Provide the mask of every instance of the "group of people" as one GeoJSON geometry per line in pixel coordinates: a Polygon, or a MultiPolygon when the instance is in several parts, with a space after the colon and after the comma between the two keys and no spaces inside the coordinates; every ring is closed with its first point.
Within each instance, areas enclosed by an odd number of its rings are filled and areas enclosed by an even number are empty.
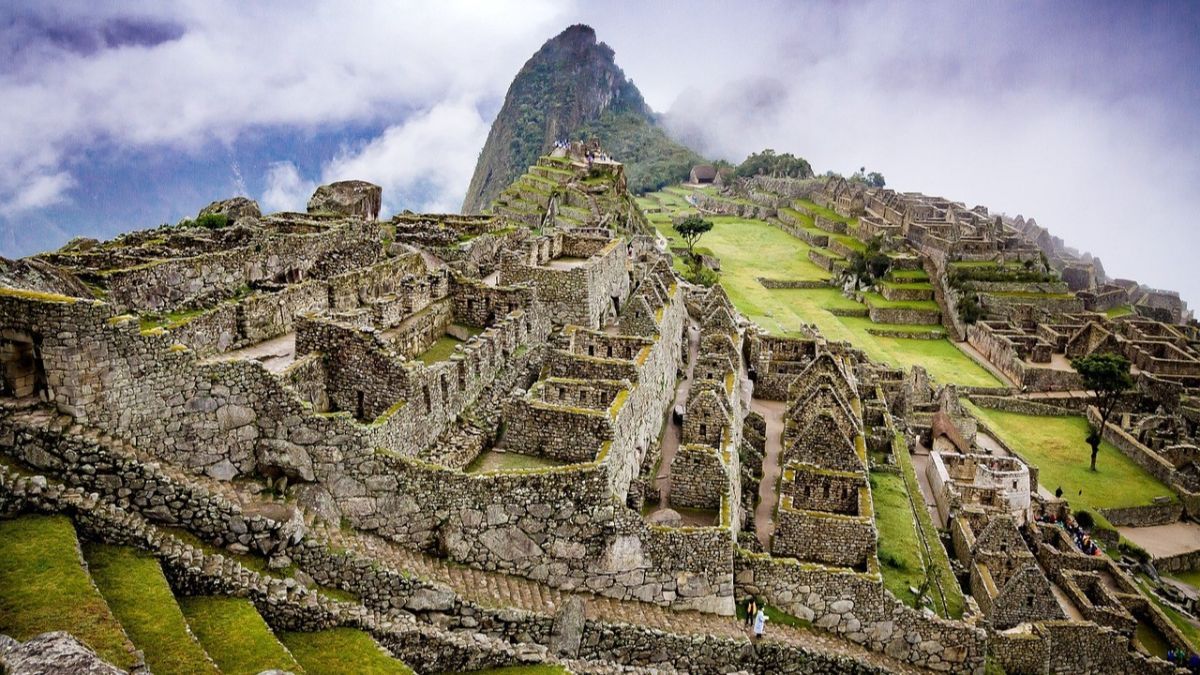
{"type": "Polygon", "coordinates": [[[1098,556],[1103,554],[1103,550],[1095,542],[1091,537],[1077,522],[1070,514],[1065,515],[1061,520],[1053,514],[1043,514],[1037,517],[1037,522],[1053,525],[1061,525],[1065,531],[1069,534],[1079,550],[1089,556],[1098,556]]]}
{"type": "Polygon", "coordinates": [[[1200,654],[1193,653],[1189,654],[1186,650],[1173,648],[1167,651],[1166,658],[1168,661],[1182,668],[1186,668],[1195,673],[1200,673],[1200,654]]]}
{"type": "Polygon", "coordinates": [[[745,626],[753,629],[754,640],[757,641],[761,639],[765,629],[765,623],[769,620],[764,611],[766,605],[760,605],[752,596],[748,601],[745,607],[745,626]]]}

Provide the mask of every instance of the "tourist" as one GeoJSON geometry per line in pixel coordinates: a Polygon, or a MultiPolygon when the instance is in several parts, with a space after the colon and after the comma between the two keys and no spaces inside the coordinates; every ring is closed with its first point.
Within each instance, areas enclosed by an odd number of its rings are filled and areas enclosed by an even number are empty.
{"type": "Polygon", "coordinates": [[[1055,493],[1055,497],[1061,499],[1061,498],[1063,494],[1063,490],[1061,486],[1060,486],[1056,489],[1055,493]]]}
{"type": "Polygon", "coordinates": [[[755,616],[753,628],[755,641],[761,640],[761,638],[765,628],[765,624],[768,619],[764,613],[763,608],[759,607],[755,616]]]}
{"type": "Polygon", "coordinates": [[[758,607],[754,597],[750,597],[746,605],[746,610],[745,625],[749,628],[752,624],[758,611],[758,607]]]}

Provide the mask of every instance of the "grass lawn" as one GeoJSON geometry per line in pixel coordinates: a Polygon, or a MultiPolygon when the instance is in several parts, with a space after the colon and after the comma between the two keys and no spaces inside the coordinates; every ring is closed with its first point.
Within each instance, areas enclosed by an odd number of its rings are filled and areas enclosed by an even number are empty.
{"type": "Polygon", "coordinates": [[[537,469],[551,467],[562,466],[566,463],[554,459],[511,452],[501,452],[489,450],[482,453],[467,466],[464,471],[468,473],[478,473],[503,470],[522,469],[537,469]]]}
{"type": "Polygon", "coordinates": [[[328,630],[308,633],[282,632],[277,636],[284,644],[309,675],[336,675],[351,672],[361,675],[410,675],[415,671],[391,656],[378,645],[370,635],[362,631],[349,628],[335,628],[328,630]]]}
{"type": "Polygon", "coordinates": [[[896,270],[894,269],[888,272],[888,279],[893,279],[899,282],[918,282],[923,281],[931,287],[927,273],[923,270],[896,270]]]}
{"type": "Polygon", "coordinates": [[[447,360],[454,352],[455,347],[462,342],[461,341],[449,335],[443,335],[436,340],[431,347],[417,357],[427,365],[447,360]]]}
{"type": "Polygon", "coordinates": [[[1039,469],[1039,483],[1052,493],[1060,486],[1074,509],[1087,509],[1100,517],[1097,509],[1149,505],[1156,496],[1176,497],[1171,490],[1124,455],[1107,441],[1102,443],[1097,461],[1098,472],[1093,473],[1089,468],[1090,449],[1085,441],[1088,431],[1086,419],[1077,415],[1056,417],[1027,415],[980,408],[966,402],[969,409],[999,435],[1002,440],[1039,469]]]}
{"type": "Polygon", "coordinates": [[[1134,312],[1132,305],[1122,305],[1108,310],[1105,313],[1108,318],[1116,318],[1133,314],[1134,312]]]}
{"type": "MultiPolygon", "coordinates": [[[[767,289],[758,282],[758,277],[803,280],[825,280],[830,275],[808,259],[809,244],[763,221],[724,217],[714,217],[714,228],[701,239],[700,245],[711,249],[721,260],[720,282],[739,311],[775,335],[800,335],[802,324],[813,324],[831,341],[850,341],[874,359],[905,368],[922,364],[936,381],[971,386],[993,387],[1002,385],[989,372],[946,340],[922,340],[870,335],[866,329],[887,325],[871,323],[867,318],[833,316],[828,309],[863,310],[866,306],[843,296],[837,288],[799,289],[767,289]]],[[[678,236],[670,226],[669,215],[651,219],[658,231],[675,244],[680,244],[678,236]]]]}
{"type": "Polygon", "coordinates": [[[80,556],[75,531],[70,520],[62,516],[25,515],[14,520],[0,521],[0,632],[22,641],[48,631],[68,631],[94,650],[105,660],[126,670],[134,665],[133,646],[102,596],[93,584],[80,556]]]}
{"type": "Polygon", "coordinates": [[[265,670],[277,669],[299,673],[304,672],[294,658],[279,642],[251,602],[247,599],[220,597],[189,597],[180,599],[179,603],[193,632],[225,675],[253,675],[265,670]]]}
{"type": "Polygon", "coordinates": [[[147,666],[154,672],[171,673],[214,673],[218,672],[195,637],[188,630],[187,624],[157,559],[147,553],[130,548],[88,543],[83,548],[94,581],[135,645],[144,652],[147,666]]]}
{"type": "Polygon", "coordinates": [[[898,474],[886,472],[871,472],[870,479],[878,536],[878,554],[885,587],[901,601],[913,607],[917,607],[917,598],[909,588],[920,588],[926,578],[914,517],[903,478],[898,474]]]}

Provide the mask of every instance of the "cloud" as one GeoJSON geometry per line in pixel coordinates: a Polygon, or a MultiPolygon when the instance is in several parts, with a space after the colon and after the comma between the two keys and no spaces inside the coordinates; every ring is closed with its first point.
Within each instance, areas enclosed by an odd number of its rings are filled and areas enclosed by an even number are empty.
{"type": "Polygon", "coordinates": [[[884,173],[892,187],[938,195],[1001,212],[1031,216],[1070,245],[1101,257],[1110,275],[1130,277],[1154,286],[1178,289],[1195,304],[1200,302],[1200,277],[1191,272],[1200,243],[1200,231],[1191,225],[1191,207],[1200,179],[1200,98],[1200,45],[1193,34],[1200,10],[1184,5],[996,5],[867,1],[856,3],[770,3],[725,7],[715,3],[683,15],[653,4],[640,14],[613,12],[589,18],[653,105],[666,112],[667,125],[707,155],[737,161],[765,147],[806,156],[817,170],[849,173],[861,166],[884,173]],[[697,49],[698,45],[735,45],[732,49],[697,49]]]}
{"type": "Polygon", "coordinates": [[[12,210],[29,202],[16,196],[55,179],[65,186],[74,154],[106,144],[121,149],[160,148],[194,153],[215,141],[227,143],[256,128],[314,129],[322,126],[384,122],[455,99],[480,103],[499,98],[524,59],[563,21],[561,8],[546,0],[477,3],[460,0],[446,2],[260,3],[195,1],[183,3],[134,3],[128,6],[82,3],[51,7],[37,3],[0,7],[0,46],[0,55],[10,57],[0,68],[0,144],[0,201],[12,210]]]}
{"type": "Polygon", "coordinates": [[[266,188],[260,199],[260,207],[264,212],[293,211],[303,212],[316,186],[314,182],[303,178],[295,164],[289,161],[282,161],[269,164],[266,176],[266,188]]]}
{"type": "Polygon", "coordinates": [[[403,124],[390,127],[362,148],[339,155],[323,169],[323,182],[360,178],[383,186],[384,213],[406,209],[418,212],[456,212],[468,187],[477,157],[488,133],[490,122],[482,118],[476,108],[466,101],[445,102],[410,118],[403,124]]]}
{"type": "Polygon", "coordinates": [[[7,216],[29,210],[42,208],[65,201],[65,191],[74,185],[74,180],[67,172],[58,172],[51,174],[35,175],[21,190],[10,195],[8,200],[0,203],[0,214],[7,216]]]}

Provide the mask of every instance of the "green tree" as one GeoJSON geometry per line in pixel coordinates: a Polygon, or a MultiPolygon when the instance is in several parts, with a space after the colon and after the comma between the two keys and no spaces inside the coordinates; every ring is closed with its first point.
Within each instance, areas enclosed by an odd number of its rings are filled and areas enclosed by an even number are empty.
{"type": "Polygon", "coordinates": [[[1098,353],[1072,359],[1071,365],[1082,377],[1085,388],[1091,391],[1096,401],[1100,414],[1100,425],[1090,427],[1087,442],[1091,448],[1091,470],[1096,472],[1096,461],[1104,429],[1122,393],[1134,386],[1130,370],[1130,362],[1124,357],[1109,353],[1098,353]]]}
{"type": "Polygon", "coordinates": [[[866,177],[867,183],[873,187],[880,188],[884,187],[886,184],[885,178],[881,173],[872,171],[868,173],[866,177]]]}
{"type": "Polygon", "coordinates": [[[696,214],[693,214],[688,216],[682,221],[674,226],[675,230],[684,241],[687,247],[689,259],[695,259],[694,246],[702,236],[713,228],[713,223],[696,214]]]}
{"type": "Polygon", "coordinates": [[[868,286],[886,275],[891,265],[891,258],[882,252],[882,239],[874,236],[867,244],[865,251],[855,251],[850,259],[847,270],[859,286],[868,286]]]}
{"type": "Polygon", "coordinates": [[[811,166],[807,160],[788,153],[778,154],[772,149],[768,148],[758,153],[754,153],[747,157],[737,168],[735,174],[740,177],[751,177],[757,175],[767,175],[796,178],[810,178],[814,175],[811,166]]]}

